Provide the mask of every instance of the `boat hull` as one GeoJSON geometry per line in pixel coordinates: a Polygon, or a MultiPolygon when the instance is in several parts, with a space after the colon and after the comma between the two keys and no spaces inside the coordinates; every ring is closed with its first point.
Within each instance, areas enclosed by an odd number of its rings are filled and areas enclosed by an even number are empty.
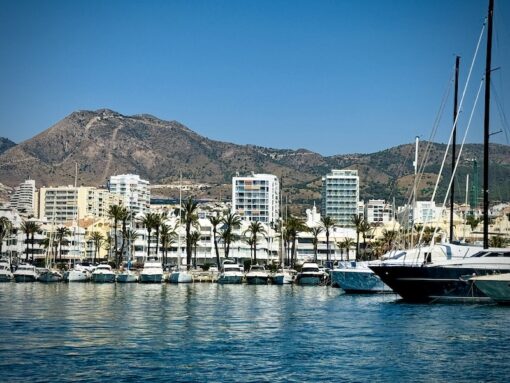
{"type": "Polygon", "coordinates": [[[321,276],[313,276],[315,275],[307,276],[302,276],[298,275],[296,278],[296,284],[304,286],[317,286],[323,284],[324,278],[321,276]]]}
{"type": "Polygon", "coordinates": [[[162,283],[163,279],[163,275],[161,274],[141,274],[139,277],[139,282],[142,283],[162,283]]]}
{"type": "Polygon", "coordinates": [[[269,277],[265,276],[247,276],[246,278],[247,284],[252,285],[267,285],[269,280],[269,277]]]}
{"type": "Polygon", "coordinates": [[[19,283],[30,282],[35,282],[37,279],[38,278],[34,275],[24,275],[26,274],[19,275],[19,274],[14,276],[15,281],[19,283]]]}
{"type": "Polygon", "coordinates": [[[12,274],[0,274],[0,283],[5,282],[11,282],[13,278],[12,274]]]}
{"type": "Polygon", "coordinates": [[[53,272],[45,272],[41,274],[40,274],[38,278],[39,281],[43,283],[51,283],[60,282],[63,280],[63,276],[59,273],[53,272]]]}
{"type": "Polygon", "coordinates": [[[187,272],[172,272],[169,277],[168,281],[170,282],[168,283],[192,283],[193,279],[191,274],[187,272]]]}
{"type": "Polygon", "coordinates": [[[331,285],[334,287],[339,287],[347,293],[372,293],[391,292],[391,289],[386,285],[382,281],[371,269],[364,270],[354,269],[336,269],[331,271],[331,285]]]}
{"type": "Polygon", "coordinates": [[[85,282],[89,281],[91,278],[91,274],[85,271],[71,270],[64,274],[64,280],[67,282],[85,282]]]}
{"type": "Polygon", "coordinates": [[[222,284],[242,284],[243,278],[241,275],[220,275],[217,281],[217,283],[222,284]]]}
{"type": "Polygon", "coordinates": [[[118,276],[117,274],[116,281],[119,283],[134,283],[138,282],[138,276],[134,274],[119,274],[118,276]]]}
{"type": "MultiPolygon", "coordinates": [[[[370,267],[391,289],[402,297],[403,300],[413,302],[450,301],[480,301],[491,300],[475,284],[471,279],[475,275],[479,276],[493,273],[495,270],[469,267],[432,267],[410,266],[389,266],[379,265],[370,267]]],[[[506,271],[500,270],[502,272],[510,272],[510,270],[506,271]]]]}
{"type": "Polygon", "coordinates": [[[95,283],[114,283],[116,278],[115,274],[92,274],[91,281],[95,283]]]}
{"type": "Polygon", "coordinates": [[[505,274],[505,278],[501,278],[502,276],[479,277],[474,279],[475,285],[486,295],[498,303],[508,305],[510,304],[510,275],[505,274]]]}

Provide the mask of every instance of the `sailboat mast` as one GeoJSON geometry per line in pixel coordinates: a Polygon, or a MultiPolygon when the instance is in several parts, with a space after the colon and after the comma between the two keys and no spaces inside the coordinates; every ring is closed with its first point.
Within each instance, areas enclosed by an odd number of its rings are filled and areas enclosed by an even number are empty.
{"type": "Polygon", "coordinates": [[[489,240],[488,236],[489,220],[488,214],[489,206],[489,139],[490,133],[489,129],[490,109],[490,87],[492,40],[493,16],[494,0],[489,0],[488,19],[487,50],[486,57],[485,80],[485,100],[484,123],[484,180],[483,195],[484,199],[483,212],[483,245],[484,249],[489,248],[489,240]]]}
{"type": "MultiPolygon", "coordinates": [[[[456,162],[456,134],[457,130],[458,110],[458,83],[459,71],[460,57],[456,55],[455,68],[455,74],[454,97],[453,120],[454,124],[452,138],[452,177],[455,172],[456,162]]],[[[454,190],[455,184],[454,179],[451,184],[450,205],[450,221],[449,240],[452,244],[454,237],[454,190]]]]}

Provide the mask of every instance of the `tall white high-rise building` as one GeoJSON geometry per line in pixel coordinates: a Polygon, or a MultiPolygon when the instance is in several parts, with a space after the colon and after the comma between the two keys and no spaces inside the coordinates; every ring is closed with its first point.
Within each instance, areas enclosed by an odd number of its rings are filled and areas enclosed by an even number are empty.
{"type": "Polygon", "coordinates": [[[357,170],[332,170],[330,174],[322,177],[322,207],[321,215],[331,217],[339,227],[353,227],[352,217],[359,214],[358,208],[359,194],[359,179],[357,170]]]}
{"type": "Polygon", "coordinates": [[[125,174],[123,175],[119,175],[111,176],[109,182],[109,190],[113,193],[120,195],[122,197],[124,205],[134,214],[146,214],[150,208],[150,198],[149,181],[141,179],[139,175],[129,174],[125,174]]]}
{"type": "Polygon", "coordinates": [[[280,215],[280,208],[279,204],[280,198],[280,193],[279,180],[275,175],[265,174],[252,174],[254,175],[243,177],[233,177],[232,184],[232,212],[238,214],[242,220],[249,221],[259,221],[267,224],[276,223],[280,215]]]}
{"type": "Polygon", "coordinates": [[[29,215],[33,215],[35,211],[35,194],[36,190],[35,185],[35,180],[26,180],[17,187],[16,188],[10,199],[11,206],[21,213],[25,213],[29,215]]]}

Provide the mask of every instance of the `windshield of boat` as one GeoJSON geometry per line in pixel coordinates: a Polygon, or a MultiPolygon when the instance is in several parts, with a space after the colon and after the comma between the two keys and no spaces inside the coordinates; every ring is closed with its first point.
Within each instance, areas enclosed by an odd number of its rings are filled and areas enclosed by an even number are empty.
{"type": "Polygon", "coordinates": [[[473,255],[473,257],[510,257],[510,252],[508,251],[481,251],[473,255]]]}
{"type": "Polygon", "coordinates": [[[303,269],[302,267],[302,272],[319,272],[319,268],[317,267],[304,267],[303,269]]]}

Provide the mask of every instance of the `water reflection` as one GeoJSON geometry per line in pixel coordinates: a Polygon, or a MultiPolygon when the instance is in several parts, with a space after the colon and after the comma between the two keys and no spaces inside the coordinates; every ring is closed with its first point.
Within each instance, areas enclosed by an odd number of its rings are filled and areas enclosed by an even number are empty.
{"type": "Polygon", "coordinates": [[[73,381],[216,381],[220,382],[239,381],[392,381],[497,380],[509,372],[510,331],[507,325],[508,308],[484,305],[413,305],[396,303],[392,295],[359,296],[343,295],[339,289],[295,286],[254,286],[203,284],[158,285],[118,284],[21,284],[9,283],[0,285],[0,381],[73,381]]]}

